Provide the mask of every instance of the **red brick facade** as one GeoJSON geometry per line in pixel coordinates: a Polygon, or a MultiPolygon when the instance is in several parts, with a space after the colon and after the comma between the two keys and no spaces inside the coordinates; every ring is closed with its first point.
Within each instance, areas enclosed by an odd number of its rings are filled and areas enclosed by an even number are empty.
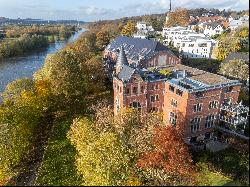
{"type": "Polygon", "coordinates": [[[163,113],[163,120],[166,125],[172,125],[170,122],[170,112],[174,113],[176,117],[176,125],[183,126],[184,130],[185,138],[197,137],[201,135],[203,136],[207,133],[212,132],[213,128],[209,127],[207,128],[205,127],[206,121],[207,116],[212,115],[218,116],[220,111],[220,107],[225,99],[230,99],[233,104],[237,102],[241,86],[232,86],[224,87],[213,89],[209,89],[202,92],[202,94],[198,95],[194,92],[190,92],[179,89],[173,85],[172,90],[170,89],[170,85],[168,81],[159,81],[151,82],[143,81],[139,75],[135,74],[131,77],[130,82],[124,83],[120,80],[116,78],[113,79],[114,95],[114,113],[117,114],[117,100],[119,104],[119,108],[130,107],[133,102],[139,102],[140,104],[141,111],[144,112],[158,111],[163,113]],[[200,118],[199,127],[192,132],[191,129],[191,122],[195,117],[200,118]],[[201,107],[194,111],[195,107],[199,103],[201,107]]]}
{"type": "MultiPolygon", "coordinates": [[[[158,52],[157,54],[150,58],[146,60],[141,60],[138,66],[139,68],[143,68],[154,67],[161,66],[172,65],[181,64],[181,59],[177,57],[171,53],[167,51],[160,51],[162,52],[158,52]]],[[[115,63],[118,55],[117,52],[113,52],[106,49],[103,54],[104,57],[113,60],[115,63]]],[[[134,63],[132,60],[128,59],[129,64],[133,64],[134,63]]]]}

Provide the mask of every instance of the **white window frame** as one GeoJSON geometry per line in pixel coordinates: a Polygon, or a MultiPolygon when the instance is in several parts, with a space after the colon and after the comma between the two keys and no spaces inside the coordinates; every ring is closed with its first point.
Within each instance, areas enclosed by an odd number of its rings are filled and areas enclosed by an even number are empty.
{"type": "Polygon", "coordinates": [[[154,102],[159,101],[159,95],[157,94],[155,95],[151,95],[150,98],[150,102],[154,102]]]}
{"type": "Polygon", "coordinates": [[[194,133],[200,130],[200,126],[201,120],[202,118],[199,116],[195,117],[195,118],[191,120],[191,132],[194,133]]]}
{"type": "Polygon", "coordinates": [[[200,112],[202,111],[203,107],[203,103],[198,103],[194,105],[193,106],[193,110],[195,113],[200,112]],[[199,109],[199,110],[198,111],[198,109],[199,109]]]}
{"type": "Polygon", "coordinates": [[[170,101],[171,106],[176,107],[178,106],[178,101],[176,99],[172,98],[171,99],[171,103],[170,101]]]}
{"type": "Polygon", "coordinates": [[[141,110],[142,108],[141,104],[140,104],[140,102],[137,101],[133,101],[132,103],[130,103],[130,107],[138,110],[141,110]],[[136,103],[136,107],[134,107],[134,103],[136,103]],[[138,105],[139,104],[139,105],[138,105]],[[140,105],[140,106],[139,106],[140,105]]]}
{"type": "Polygon", "coordinates": [[[218,109],[219,103],[220,102],[216,100],[212,100],[214,101],[209,102],[209,109],[218,109]]]}
{"type": "Polygon", "coordinates": [[[169,115],[169,123],[174,126],[176,126],[177,120],[177,116],[175,112],[170,112],[169,115]],[[173,115],[172,116],[172,114],[173,114],[173,115]]]}
{"type": "Polygon", "coordinates": [[[210,128],[214,126],[217,119],[215,114],[209,114],[206,118],[205,127],[206,129],[210,128]]]}

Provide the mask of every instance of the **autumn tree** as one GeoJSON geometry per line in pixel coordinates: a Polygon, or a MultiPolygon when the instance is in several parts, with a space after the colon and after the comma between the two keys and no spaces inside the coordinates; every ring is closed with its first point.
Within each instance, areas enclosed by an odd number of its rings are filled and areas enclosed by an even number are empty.
{"type": "Polygon", "coordinates": [[[76,157],[76,165],[80,174],[82,175],[85,181],[84,185],[124,185],[128,184],[133,185],[141,185],[140,179],[137,174],[137,169],[135,164],[140,154],[151,149],[151,140],[154,126],[159,126],[161,117],[155,114],[151,114],[142,118],[141,117],[138,112],[132,109],[125,109],[117,116],[113,116],[113,109],[105,103],[100,102],[98,105],[92,107],[93,116],[88,119],[86,118],[79,119],[74,122],[70,132],[69,132],[68,136],[72,143],[76,148],[78,153],[76,157]]]}
{"type": "Polygon", "coordinates": [[[174,11],[169,13],[169,19],[166,26],[168,27],[181,26],[187,26],[189,22],[189,17],[188,10],[184,8],[178,8],[174,11]]]}
{"type": "Polygon", "coordinates": [[[249,27],[239,27],[236,31],[235,35],[241,38],[245,38],[249,37],[249,27]]]}
{"type": "Polygon", "coordinates": [[[114,133],[108,132],[97,133],[91,126],[91,121],[85,118],[79,120],[75,120],[71,128],[69,135],[69,137],[78,152],[76,159],[76,164],[79,174],[83,175],[84,182],[83,185],[94,186],[98,185],[113,186],[120,185],[127,180],[129,173],[129,153],[127,153],[122,143],[119,139],[114,133]]]}
{"type": "Polygon", "coordinates": [[[248,77],[249,79],[249,68],[245,61],[241,59],[236,59],[228,62],[222,63],[220,69],[219,73],[223,74],[223,75],[235,78],[242,80],[247,80],[248,77]]]}
{"type": "Polygon", "coordinates": [[[0,136],[0,179],[8,176],[12,176],[15,167],[18,166],[24,157],[28,154],[30,149],[31,149],[34,138],[34,133],[38,126],[44,124],[45,121],[48,120],[48,113],[52,105],[50,95],[51,95],[49,83],[43,81],[33,82],[30,80],[25,79],[21,79],[14,82],[8,85],[6,91],[3,92],[4,98],[4,102],[0,107],[0,127],[1,131],[0,136]]]}
{"type": "Polygon", "coordinates": [[[131,37],[136,31],[136,29],[135,24],[131,21],[129,21],[123,28],[121,32],[122,35],[125,36],[131,37]]]}
{"type": "Polygon", "coordinates": [[[96,35],[96,45],[99,49],[103,50],[105,46],[109,44],[110,41],[109,34],[107,31],[99,31],[96,35]]]}
{"type": "Polygon", "coordinates": [[[237,52],[240,51],[241,47],[241,41],[239,37],[235,37],[228,35],[224,36],[226,37],[221,38],[219,42],[218,41],[218,46],[213,50],[215,50],[214,52],[218,60],[223,60],[227,57],[229,53],[233,52],[237,52]]]}
{"type": "Polygon", "coordinates": [[[190,155],[187,146],[182,139],[181,133],[176,129],[170,126],[165,127],[156,128],[153,138],[153,142],[154,148],[151,150],[142,154],[137,163],[137,166],[143,170],[143,174],[148,180],[150,185],[189,185],[194,183],[195,169],[190,155]]]}

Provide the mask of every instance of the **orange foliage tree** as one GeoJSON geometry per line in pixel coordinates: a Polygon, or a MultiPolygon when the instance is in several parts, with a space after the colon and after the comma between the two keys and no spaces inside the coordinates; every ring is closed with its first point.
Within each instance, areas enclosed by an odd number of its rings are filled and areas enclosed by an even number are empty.
{"type": "Polygon", "coordinates": [[[177,8],[175,11],[170,13],[169,18],[169,19],[166,26],[168,27],[179,26],[187,26],[189,23],[189,17],[188,10],[183,8],[177,8]]]}
{"type": "Polygon", "coordinates": [[[152,142],[155,148],[150,151],[143,153],[137,163],[137,166],[145,172],[148,179],[148,175],[152,176],[152,181],[154,185],[189,185],[195,183],[195,167],[192,160],[191,156],[188,151],[188,149],[186,145],[182,139],[182,134],[176,129],[172,127],[168,126],[166,127],[162,127],[155,129],[154,136],[152,142]]]}

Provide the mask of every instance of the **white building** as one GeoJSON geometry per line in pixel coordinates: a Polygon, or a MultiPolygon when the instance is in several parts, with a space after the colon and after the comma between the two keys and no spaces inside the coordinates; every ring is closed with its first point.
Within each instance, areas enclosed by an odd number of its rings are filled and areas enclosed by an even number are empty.
{"type": "Polygon", "coordinates": [[[205,24],[204,30],[203,33],[208,36],[210,37],[215,35],[217,34],[221,34],[224,30],[223,26],[221,24],[214,22],[210,23],[205,24]]]}
{"type": "Polygon", "coordinates": [[[146,22],[137,22],[136,26],[137,30],[137,33],[132,36],[135,38],[139,38],[143,39],[147,38],[147,37],[150,33],[154,32],[154,31],[153,27],[146,24],[146,22]]]}
{"type": "Polygon", "coordinates": [[[173,27],[171,28],[163,28],[163,30],[162,34],[164,38],[163,43],[166,45],[170,45],[170,44],[179,49],[179,51],[183,56],[185,58],[212,58],[212,53],[213,49],[216,44],[216,41],[206,37],[204,34],[198,33],[195,32],[185,27],[173,27]]]}
{"type": "Polygon", "coordinates": [[[179,52],[182,54],[183,58],[212,58],[212,52],[217,42],[208,38],[200,37],[190,37],[187,39],[185,39],[177,41],[175,45],[179,48],[179,52]]]}
{"type": "Polygon", "coordinates": [[[238,19],[234,19],[229,22],[229,28],[232,30],[234,30],[241,26],[248,26],[249,24],[249,16],[245,15],[243,16],[238,19]]]}
{"type": "Polygon", "coordinates": [[[152,26],[148,25],[144,22],[137,22],[136,26],[137,30],[138,31],[153,32],[154,30],[152,26]]]}
{"type": "Polygon", "coordinates": [[[205,35],[200,33],[195,32],[192,30],[186,27],[182,27],[178,26],[179,27],[163,28],[162,35],[164,38],[164,44],[169,45],[170,41],[171,43],[175,43],[176,40],[183,39],[190,37],[205,37],[205,35]]]}
{"type": "Polygon", "coordinates": [[[145,22],[137,22],[136,28],[138,29],[136,30],[147,30],[147,26],[145,22]]]}

